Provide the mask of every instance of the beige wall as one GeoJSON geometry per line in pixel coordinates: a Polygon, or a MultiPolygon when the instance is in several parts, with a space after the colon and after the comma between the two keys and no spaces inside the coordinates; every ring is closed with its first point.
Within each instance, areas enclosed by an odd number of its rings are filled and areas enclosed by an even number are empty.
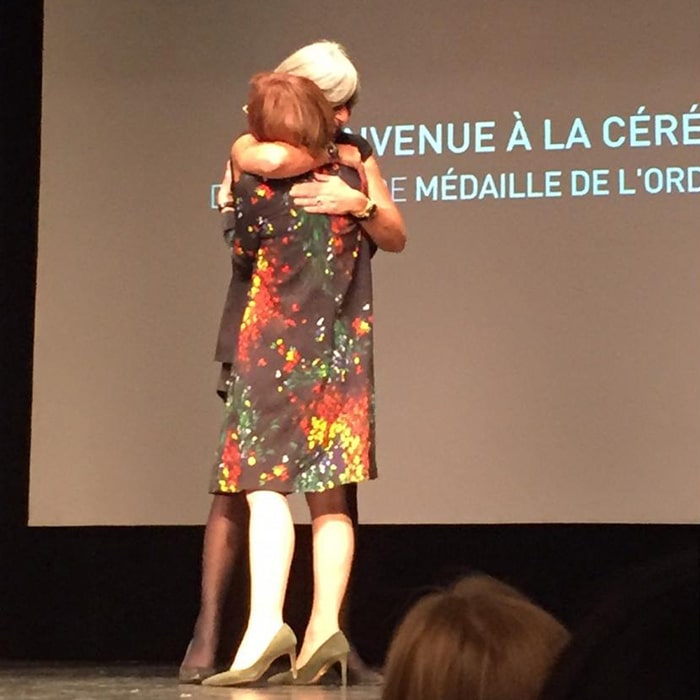
{"type": "Polygon", "coordinates": [[[294,48],[324,36],[345,42],[362,73],[363,94],[352,124],[384,131],[388,126],[493,121],[493,151],[417,156],[392,156],[393,140],[381,160],[385,178],[403,178],[410,243],[402,256],[378,255],[375,263],[379,481],[361,489],[361,518],[367,523],[558,522],[698,522],[700,497],[700,206],[698,193],[646,194],[618,195],[572,197],[564,185],[560,198],[415,201],[415,179],[447,174],[534,173],[580,169],[625,169],[630,184],[639,168],[692,167],[700,162],[698,144],[608,148],[601,141],[600,123],[609,115],[673,113],[680,121],[698,95],[700,9],[696,1],[485,2],[436,1],[414,7],[402,2],[348,3],[296,0],[237,9],[233,1],[58,0],[46,4],[42,160],[30,510],[31,525],[202,523],[209,503],[206,488],[220,420],[212,353],[229,270],[214,211],[208,210],[208,187],[218,180],[230,141],[242,126],[240,110],[250,73],[273,66],[294,48]],[[563,141],[577,115],[590,133],[591,149],[546,150],[542,122],[552,118],[555,140],[563,141]],[[506,151],[516,110],[522,115],[534,148],[506,151]]]}

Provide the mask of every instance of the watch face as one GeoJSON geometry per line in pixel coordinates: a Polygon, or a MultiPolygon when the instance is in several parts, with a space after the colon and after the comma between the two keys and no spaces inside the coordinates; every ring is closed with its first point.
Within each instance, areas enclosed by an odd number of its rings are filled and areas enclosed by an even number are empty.
{"type": "Polygon", "coordinates": [[[377,204],[371,200],[368,201],[366,208],[361,212],[351,215],[356,219],[361,220],[365,220],[371,218],[376,214],[377,210],[377,204]]]}

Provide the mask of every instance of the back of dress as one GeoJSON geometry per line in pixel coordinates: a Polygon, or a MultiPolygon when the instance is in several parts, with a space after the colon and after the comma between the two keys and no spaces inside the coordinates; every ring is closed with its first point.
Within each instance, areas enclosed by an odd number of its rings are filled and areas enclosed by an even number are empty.
{"type": "MultiPolygon", "coordinates": [[[[310,214],[294,207],[288,191],[299,179],[267,180],[244,173],[235,187],[237,216],[234,256],[240,265],[252,267],[250,287],[233,365],[233,387],[229,396],[215,480],[217,492],[264,488],[281,491],[320,491],[339,484],[365,480],[374,476],[371,439],[373,420],[371,283],[369,273],[369,243],[353,217],[310,214]]],[[[357,173],[349,168],[335,166],[350,184],[357,173]]]]}

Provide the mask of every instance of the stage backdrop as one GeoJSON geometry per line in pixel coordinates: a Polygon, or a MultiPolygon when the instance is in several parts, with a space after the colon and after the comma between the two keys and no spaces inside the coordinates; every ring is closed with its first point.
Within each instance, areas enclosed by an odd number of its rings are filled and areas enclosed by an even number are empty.
{"type": "Polygon", "coordinates": [[[402,255],[380,253],[375,257],[376,356],[379,481],[361,489],[361,520],[366,523],[699,522],[700,484],[700,6],[696,0],[539,0],[460,0],[353,2],[302,0],[244,5],[228,0],[120,0],[57,0],[46,3],[41,185],[30,513],[31,525],[203,523],[209,500],[206,490],[221,418],[213,351],[230,268],[210,198],[233,138],[244,125],[242,110],[250,74],[272,68],[292,50],[323,37],[343,42],[361,72],[362,94],[350,126],[368,137],[407,223],[410,242],[402,255]]]}

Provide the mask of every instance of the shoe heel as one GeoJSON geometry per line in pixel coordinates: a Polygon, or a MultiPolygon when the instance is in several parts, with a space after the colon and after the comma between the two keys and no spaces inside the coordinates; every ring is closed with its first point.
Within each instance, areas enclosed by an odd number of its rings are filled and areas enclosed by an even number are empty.
{"type": "Polygon", "coordinates": [[[341,667],[341,687],[347,687],[347,663],[348,655],[346,654],[340,657],[339,660],[341,667]]]}
{"type": "Polygon", "coordinates": [[[288,653],[289,657],[292,677],[295,681],[297,678],[296,652],[296,648],[291,648],[288,653]]]}

